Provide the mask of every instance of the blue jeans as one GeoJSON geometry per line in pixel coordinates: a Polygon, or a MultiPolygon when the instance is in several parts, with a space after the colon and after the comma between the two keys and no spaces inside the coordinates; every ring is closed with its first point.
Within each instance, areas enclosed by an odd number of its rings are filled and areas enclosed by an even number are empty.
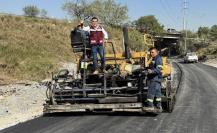
{"type": "Polygon", "coordinates": [[[150,81],[148,88],[148,94],[147,96],[148,106],[153,107],[154,105],[153,106],[154,98],[156,98],[156,101],[157,105],[156,105],[157,107],[161,106],[161,94],[162,96],[161,91],[161,83],[159,82],[154,81],[150,81]]]}
{"type": "Polygon", "coordinates": [[[92,49],[91,47],[93,58],[93,64],[94,70],[98,69],[98,59],[97,54],[99,54],[101,63],[101,68],[104,68],[105,63],[104,50],[103,44],[98,44],[96,45],[92,45],[92,49]]]}

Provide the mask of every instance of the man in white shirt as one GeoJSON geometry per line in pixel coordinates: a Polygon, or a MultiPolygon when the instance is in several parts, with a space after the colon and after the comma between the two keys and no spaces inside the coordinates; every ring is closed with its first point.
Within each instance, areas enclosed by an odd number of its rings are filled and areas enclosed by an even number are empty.
{"type": "Polygon", "coordinates": [[[99,54],[101,63],[101,71],[104,68],[105,64],[104,48],[103,46],[104,42],[107,42],[108,36],[107,32],[105,31],[103,27],[98,24],[98,18],[94,17],[91,20],[91,26],[84,27],[83,25],[83,21],[80,22],[80,27],[81,25],[82,30],[89,32],[89,36],[91,48],[92,53],[93,57],[93,64],[94,70],[94,74],[98,74],[99,72],[98,63],[98,59],[97,54],[99,54]]]}

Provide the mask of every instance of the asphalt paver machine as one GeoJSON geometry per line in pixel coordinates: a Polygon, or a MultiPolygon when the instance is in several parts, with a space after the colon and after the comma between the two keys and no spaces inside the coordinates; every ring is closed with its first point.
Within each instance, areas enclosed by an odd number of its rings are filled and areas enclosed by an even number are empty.
{"type": "MultiPolygon", "coordinates": [[[[85,32],[81,30],[74,30],[71,34],[71,43],[73,50],[79,57],[77,64],[78,64],[76,76],[72,74],[67,70],[63,70],[52,76],[52,81],[48,83],[46,104],[44,106],[44,113],[65,112],[114,112],[118,111],[125,112],[148,112],[145,108],[147,104],[147,96],[148,84],[146,71],[151,59],[149,52],[145,51],[135,52],[130,51],[129,47],[128,26],[123,27],[124,53],[116,53],[113,42],[109,42],[105,45],[112,48],[113,53],[109,54],[105,54],[105,65],[102,71],[97,74],[93,74],[93,67],[91,53],[91,48],[85,32]]],[[[163,56],[163,67],[162,74],[163,72],[162,91],[162,106],[164,112],[172,112],[173,108],[174,108],[176,92],[171,88],[171,65],[167,62],[167,58],[163,56]]]]}

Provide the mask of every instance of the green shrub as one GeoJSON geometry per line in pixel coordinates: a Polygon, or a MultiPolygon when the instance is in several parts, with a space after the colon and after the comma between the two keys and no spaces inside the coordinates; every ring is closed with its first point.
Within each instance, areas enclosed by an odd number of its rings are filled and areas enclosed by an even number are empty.
{"type": "Polygon", "coordinates": [[[29,6],[25,6],[23,9],[24,15],[27,16],[31,17],[35,17],[39,15],[40,11],[36,6],[32,5],[27,5],[29,6]]]}

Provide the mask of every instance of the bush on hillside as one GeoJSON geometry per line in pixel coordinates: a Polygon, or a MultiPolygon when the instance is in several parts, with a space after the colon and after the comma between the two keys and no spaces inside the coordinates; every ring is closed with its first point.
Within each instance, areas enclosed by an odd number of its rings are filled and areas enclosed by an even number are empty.
{"type": "Polygon", "coordinates": [[[23,9],[24,15],[27,16],[31,17],[35,17],[39,15],[40,11],[36,6],[32,5],[27,5],[29,6],[25,6],[23,9]]]}

